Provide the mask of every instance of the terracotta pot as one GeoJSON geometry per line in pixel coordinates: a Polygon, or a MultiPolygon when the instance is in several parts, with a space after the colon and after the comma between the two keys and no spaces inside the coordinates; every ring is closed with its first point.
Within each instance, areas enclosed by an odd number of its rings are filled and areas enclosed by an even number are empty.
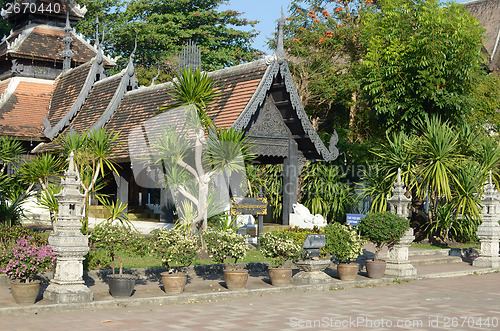
{"type": "Polygon", "coordinates": [[[136,277],[132,275],[108,275],[107,277],[109,288],[110,294],[114,297],[130,297],[134,289],[136,281],[136,277]]]}
{"type": "Polygon", "coordinates": [[[278,287],[287,286],[291,284],[292,269],[290,268],[269,268],[269,275],[272,285],[278,287]]]}
{"type": "Polygon", "coordinates": [[[248,278],[248,271],[243,269],[239,269],[235,270],[224,270],[224,278],[226,285],[229,290],[241,290],[245,289],[248,278]]]}
{"type": "Polygon", "coordinates": [[[359,264],[354,262],[350,262],[352,263],[340,263],[337,265],[337,269],[338,275],[341,280],[355,280],[357,274],[359,270],[359,264]]]}
{"type": "Polygon", "coordinates": [[[40,289],[40,280],[35,280],[29,283],[23,283],[17,280],[13,280],[11,283],[11,292],[15,302],[18,304],[34,304],[38,296],[40,289]]]}
{"type": "Polygon", "coordinates": [[[164,289],[167,294],[179,294],[183,292],[185,288],[187,281],[187,277],[186,273],[180,272],[170,274],[167,272],[162,272],[161,276],[164,289]]]}
{"type": "Polygon", "coordinates": [[[384,276],[386,268],[386,262],[384,261],[375,261],[367,260],[366,263],[366,268],[368,275],[368,277],[378,279],[376,278],[381,278],[384,276]]]}

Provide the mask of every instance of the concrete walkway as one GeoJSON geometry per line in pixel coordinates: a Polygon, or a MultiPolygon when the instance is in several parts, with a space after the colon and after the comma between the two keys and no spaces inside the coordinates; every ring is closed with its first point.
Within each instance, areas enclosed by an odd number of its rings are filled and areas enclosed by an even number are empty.
{"type": "Polygon", "coordinates": [[[1,317],[0,330],[222,330],[284,330],[320,328],[371,330],[500,330],[500,293],[498,289],[500,273],[487,274],[435,279],[424,279],[399,282],[393,282],[388,286],[334,290],[285,291],[281,293],[263,293],[243,297],[223,298],[214,298],[188,304],[172,305],[144,301],[140,306],[127,306],[128,301],[124,300],[121,308],[63,312],[64,311],[34,312],[21,316],[5,315],[1,317]]]}

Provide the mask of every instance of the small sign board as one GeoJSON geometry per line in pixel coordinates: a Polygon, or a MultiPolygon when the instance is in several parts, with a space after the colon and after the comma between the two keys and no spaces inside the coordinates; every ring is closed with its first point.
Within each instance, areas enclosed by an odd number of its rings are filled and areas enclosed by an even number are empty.
{"type": "Polygon", "coordinates": [[[346,221],[347,225],[352,225],[356,226],[360,222],[362,218],[366,216],[367,215],[361,214],[347,214],[346,217],[346,221]]]}
{"type": "Polygon", "coordinates": [[[267,198],[263,197],[264,198],[241,198],[237,197],[231,199],[232,203],[231,208],[231,215],[251,214],[252,215],[267,215],[267,198]]]}

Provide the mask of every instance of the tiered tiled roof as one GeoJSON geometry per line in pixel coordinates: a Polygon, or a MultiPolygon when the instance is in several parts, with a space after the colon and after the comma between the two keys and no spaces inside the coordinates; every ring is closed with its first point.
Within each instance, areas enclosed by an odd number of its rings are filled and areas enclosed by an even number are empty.
{"type": "Polygon", "coordinates": [[[489,56],[490,64],[490,70],[500,70],[500,55],[499,57],[500,49],[500,0],[476,0],[463,3],[473,16],[481,22],[481,26],[485,28],[485,37],[483,41],[483,45],[486,52],[489,56]]]}
{"type": "MultiPolygon", "coordinates": [[[[215,81],[219,92],[214,102],[210,105],[208,116],[212,118],[218,127],[227,128],[231,127],[251,99],[267,68],[265,61],[258,61],[250,65],[246,64],[239,66],[208,73],[215,81]]],[[[110,122],[106,125],[106,129],[120,132],[120,136],[115,153],[117,158],[128,158],[128,153],[127,145],[130,132],[136,127],[142,124],[157,113],[159,107],[168,104],[170,100],[168,91],[172,86],[171,82],[151,87],[144,87],[126,93],[122,102],[110,122]]]]}
{"type": "MultiPolygon", "coordinates": [[[[61,27],[55,27],[47,25],[36,25],[27,28],[22,31],[17,31],[13,33],[5,40],[0,45],[0,58],[4,57],[8,54],[31,59],[53,59],[63,61],[61,54],[64,49],[64,45],[62,41],[65,35],[65,30],[61,27]]],[[[95,56],[97,52],[96,48],[91,45],[80,36],[74,33],[70,33],[73,40],[71,44],[71,49],[74,53],[72,60],[78,63],[84,63],[89,61],[95,56]]],[[[109,66],[114,65],[114,61],[106,57],[104,61],[105,66],[109,66]]]]}
{"type": "Polygon", "coordinates": [[[53,81],[14,77],[7,82],[9,86],[5,89],[5,82],[2,83],[0,88],[3,92],[0,98],[0,131],[3,135],[7,135],[17,137],[21,139],[29,139],[38,140],[43,138],[43,120],[48,111],[50,98],[54,88],[53,81]]]}
{"type": "MultiPolygon", "coordinates": [[[[78,132],[82,132],[88,129],[96,122],[106,109],[112,98],[118,88],[123,74],[117,74],[99,81],[95,83],[86,101],[77,114],[71,124],[72,129],[78,132]]],[[[66,132],[70,128],[66,128],[66,132]]]]}
{"type": "Polygon", "coordinates": [[[74,104],[85,83],[90,70],[92,66],[92,62],[89,62],[76,68],[72,69],[61,75],[56,79],[55,84],[54,92],[51,99],[49,112],[47,117],[51,126],[55,126],[74,104]]]}

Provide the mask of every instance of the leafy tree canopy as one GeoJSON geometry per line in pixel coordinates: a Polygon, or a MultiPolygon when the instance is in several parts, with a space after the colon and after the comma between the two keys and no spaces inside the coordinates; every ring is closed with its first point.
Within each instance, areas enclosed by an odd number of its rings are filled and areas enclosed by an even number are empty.
{"type": "Polygon", "coordinates": [[[253,29],[249,31],[243,31],[238,28],[253,26],[259,21],[250,21],[242,17],[243,13],[232,10],[219,11],[219,5],[230,2],[226,0],[155,0],[151,1],[139,0],[133,0],[126,2],[117,2],[109,0],[82,0],[81,4],[86,4],[89,11],[84,19],[78,24],[78,30],[83,34],[91,38],[95,36],[95,17],[98,16],[102,26],[105,26],[105,40],[104,45],[107,53],[113,56],[122,56],[119,61],[120,67],[126,64],[129,54],[133,51],[135,38],[137,37],[138,46],[135,57],[140,83],[149,84],[151,78],[157,75],[159,67],[161,72],[158,80],[164,80],[169,78],[167,74],[177,69],[177,56],[189,40],[197,43],[201,50],[202,70],[212,70],[235,65],[259,58],[263,53],[251,46],[251,42],[258,32],[253,29]]]}

